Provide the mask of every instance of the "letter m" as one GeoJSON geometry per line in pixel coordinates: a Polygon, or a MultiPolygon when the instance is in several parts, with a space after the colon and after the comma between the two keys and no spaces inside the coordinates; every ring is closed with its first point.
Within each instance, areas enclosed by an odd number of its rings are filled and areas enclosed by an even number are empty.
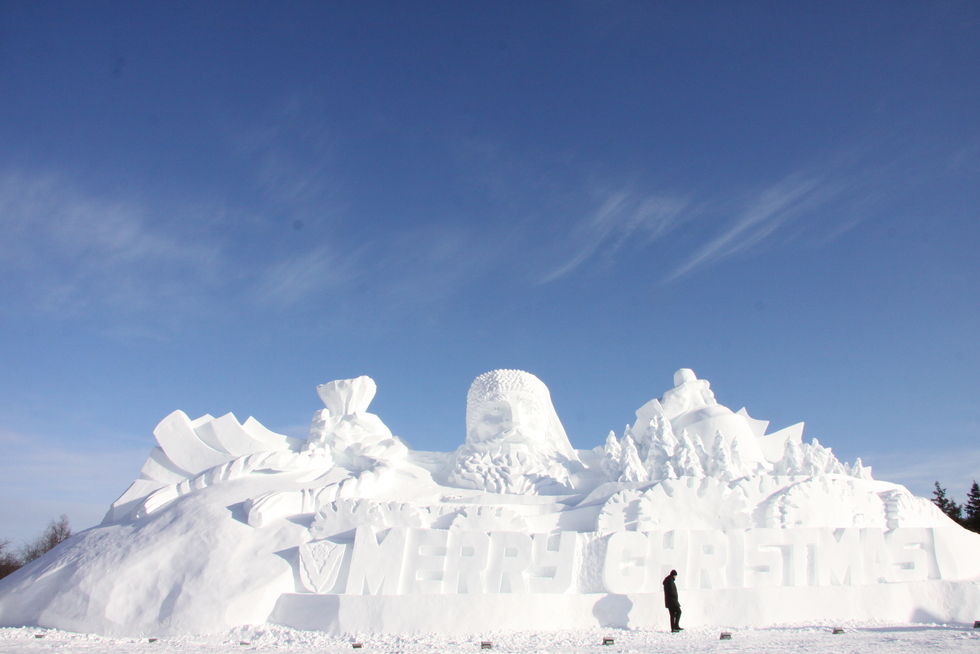
{"type": "Polygon", "coordinates": [[[392,595],[399,593],[399,582],[405,550],[407,529],[402,527],[389,529],[379,544],[377,533],[371,525],[357,526],[352,557],[345,594],[392,595]]]}
{"type": "Polygon", "coordinates": [[[817,553],[818,557],[817,563],[818,577],[820,585],[860,585],[864,583],[862,562],[863,552],[860,537],[860,530],[855,528],[844,528],[836,530],[826,529],[821,530],[820,546],[817,553]]]}

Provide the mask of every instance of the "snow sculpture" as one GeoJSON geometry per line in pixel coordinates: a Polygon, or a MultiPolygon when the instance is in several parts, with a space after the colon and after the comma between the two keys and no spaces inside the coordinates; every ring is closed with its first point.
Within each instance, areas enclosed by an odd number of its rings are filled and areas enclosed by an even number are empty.
{"type": "Polygon", "coordinates": [[[622,447],[614,432],[610,431],[606,439],[605,445],[599,453],[602,458],[600,465],[603,473],[606,478],[610,480],[618,480],[621,474],[622,456],[623,456],[622,447]]]}
{"type": "Polygon", "coordinates": [[[454,467],[447,480],[453,486],[512,494],[557,494],[572,492],[571,475],[578,470],[578,457],[571,445],[554,409],[547,387],[533,374],[515,370],[495,370],[476,377],[467,394],[466,427],[466,441],[456,452],[454,467]]]}
{"type": "Polygon", "coordinates": [[[963,530],[926,500],[895,484],[876,480],[860,460],[848,466],[817,441],[802,442],[803,423],[767,434],[768,423],[720,405],[708,382],[682,368],[667,393],[637,409],[634,423],[592,450],[573,450],[542,381],[525,371],[496,370],[477,377],[467,395],[464,443],[452,453],[411,451],[368,409],[377,389],[370,377],[334,381],[316,388],[325,407],[315,411],[306,441],[272,433],[251,417],[242,424],[232,415],[192,419],[176,410],[153,430],[157,441],[134,484],[111,506],[102,525],[81,533],[0,582],[0,625],[37,625],[110,634],[171,634],[212,632],[250,623],[270,622],[339,633],[442,631],[474,634],[491,629],[547,629],[623,626],[665,627],[659,582],[669,569],[678,569],[690,623],[754,624],[806,620],[866,619],[948,621],[972,619],[980,610],[980,536],[963,530]]]}
{"type": "Polygon", "coordinates": [[[277,470],[281,472],[294,471],[303,473],[299,480],[306,486],[303,490],[273,491],[251,499],[246,503],[249,525],[261,526],[280,517],[315,511],[323,504],[337,499],[369,495],[391,483],[395,470],[406,457],[407,447],[394,437],[379,417],[366,411],[376,392],[376,385],[372,379],[364,376],[349,380],[340,380],[318,386],[317,392],[326,407],[313,415],[309,439],[298,457],[290,457],[277,470]]]}
{"type": "MultiPolygon", "coordinates": [[[[299,442],[269,431],[252,418],[240,425],[231,412],[215,420],[208,414],[192,422],[184,412],[178,410],[166,417],[153,432],[160,447],[154,447],[142,468],[140,477],[110,508],[105,520],[120,519],[142,509],[142,501],[156,491],[163,491],[158,497],[162,503],[208,484],[200,475],[229,462],[241,460],[237,470],[228,469],[211,474],[212,482],[215,475],[227,477],[250,473],[268,459],[280,457],[278,453],[299,442]]],[[[156,503],[151,502],[151,510],[156,503]]]]}
{"type": "Polygon", "coordinates": [[[670,419],[675,419],[683,414],[700,409],[719,405],[710,389],[710,384],[704,380],[698,380],[692,369],[680,369],[674,373],[674,388],[666,392],[663,397],[661,403],[665,415],[670,419]]]}

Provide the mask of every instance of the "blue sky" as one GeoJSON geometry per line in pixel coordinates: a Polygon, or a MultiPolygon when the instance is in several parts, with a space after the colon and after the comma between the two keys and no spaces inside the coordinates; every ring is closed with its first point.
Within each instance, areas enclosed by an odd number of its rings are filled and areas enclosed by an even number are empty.
{"type": "Polygon", "coordinates": [[[417,449],[453,450],[462,440],[466,389],[475,375],[501,366],[529,370],[546,382],[574,446],[591,448],[632,420],[635,408],[669,388],[675,368],[689,367],[711,382],[720,402],[782,427],[797,422],[846,461],[859,456],[882,477],[926,495],[937,478],[960,500],[980,471],[980,6],[972,2],[900,3],[506,3],[0,3],[0,449],[0,537],[26,539],[63,511],[77,528],[91,526],[138,473],[158,421],[171,412],[250,415],[282,433],[306,434],[321,382],[367,374],[380,386],[372,410],[417,449]]]}

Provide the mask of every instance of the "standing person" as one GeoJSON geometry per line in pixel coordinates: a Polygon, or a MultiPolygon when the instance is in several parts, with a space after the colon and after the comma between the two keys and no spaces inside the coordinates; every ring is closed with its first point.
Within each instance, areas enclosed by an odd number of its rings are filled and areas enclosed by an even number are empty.
{"type": "Polygon", "coordinates": [[[677,570],[671,570],[670,574],[663,580],[665,603],[670,615],[671,631],[675,633],[682,631],[679,623],[681,612],[675,580],[677,574],[677,570]]]}

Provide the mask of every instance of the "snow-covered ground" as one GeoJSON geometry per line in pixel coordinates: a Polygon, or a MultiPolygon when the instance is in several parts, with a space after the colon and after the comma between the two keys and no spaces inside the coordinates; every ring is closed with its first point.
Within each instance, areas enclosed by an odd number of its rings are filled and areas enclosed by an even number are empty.
{"type": "MultiPolygon", "coordinates": [[[[832,634],[831,625],[740,629],[730,629],[731,640],[720,640],[721,628],[694,628],[679,634],[640,630],[609,630],[488,634],[482,638],[492,641],[492,651],[504,654],[629,654],[707,652],[737,653],[806,651],[811,654],[906,654],[911,652],[980,653],[980,630],[968,625],[944,625],[855,623],[842,625],[844,634],[832,634]],[[610,647],[601,644],[604,637],[612,637],[615,642],[610,647]]],[[[111,638],[34,628],[0,628],[0,650],[6,654],[32,654],[46,652],[70,654],[213,654],[231,652],[322,653],[327,654],[357,652],[364,654],[476,654],[481,651],[481,638],[451,637],[436,634],[415,636],[376,636],[362,640],[363,649],[352,649],[355,639],[333,637],[319,632],[299,631],[281,627],[261,626],[237,629],[213,636],[159,638],[151,643],[149,638],[111,638]]]]}

